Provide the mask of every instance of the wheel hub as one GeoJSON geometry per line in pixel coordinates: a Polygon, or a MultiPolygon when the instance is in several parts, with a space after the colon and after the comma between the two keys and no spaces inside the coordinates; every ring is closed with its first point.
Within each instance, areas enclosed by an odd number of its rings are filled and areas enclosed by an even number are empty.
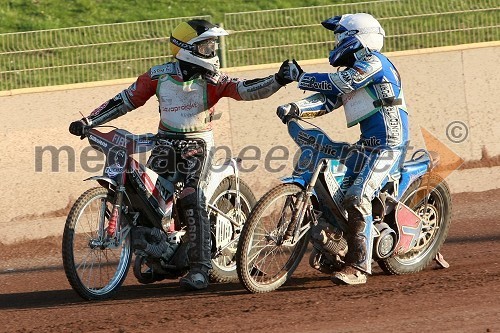
{"type": "Polygon", "coordinates": [[[433,238],[439,227],[438,222],[438,210],[432,204],[428,204],[423,206],[418,210],[418,214],[421,218],[423,222],[422,229],[416,244],[413,249],[418,251],[426,247],[433,238]]]}

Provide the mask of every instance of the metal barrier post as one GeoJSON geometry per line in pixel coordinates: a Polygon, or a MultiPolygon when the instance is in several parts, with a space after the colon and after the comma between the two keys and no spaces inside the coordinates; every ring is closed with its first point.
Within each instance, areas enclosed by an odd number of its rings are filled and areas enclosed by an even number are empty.
{"type": "MultiPolygon", "coordinates": [[[[227,67],[226,60],[227,59],[226,56],[227,56],[226,51],[225,40],[225,36],[220,36],[219,39],[219,49],[218,51],[220,60],[220,64],[221,68],[223,68],[227,67]]],[[[217,24],[222,28],[224,28],[224,24],[222,23],[217,24]]]]}

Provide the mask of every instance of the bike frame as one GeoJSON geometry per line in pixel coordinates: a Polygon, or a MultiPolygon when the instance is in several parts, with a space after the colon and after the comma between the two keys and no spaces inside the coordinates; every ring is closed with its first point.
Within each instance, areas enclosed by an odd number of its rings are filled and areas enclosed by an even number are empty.
{"type": "MultiPolygon", "coordinates": [[[[320,197],[325,209],[320,212],[328,214],[327,219],[345,231],[347,224],[347,213],[342,204],[345,194],[341,187],[346,170],[343,163],[350,154],[355,151],[362,153],[370,148],[354,145],[344,142],[338,142],[331,139],[320,128],[304,128],[298,123],[299,117],[288,121],[288,133],[301,149],[301,153],[296,165],[293,175],[282,179],[282,183],[291,183],[299,185],[303,190],[303,196],[298,201],[296,219],[291,223],[288,229],[293,228],[294,232],[293,243],[297,242],[305,232],[302,228],[295,228],[301,226],[305,215],[309,214],[312,224],[317,224],[318,213],[313,211],[319,208],[320,197]],[[318,178],[322,172],[327,187],[316,186],[318,178]]],[[[397,204],[403,194],[413,181],[421,177],[433,167],[429,152],[420,150],[414,153],[410,161],[406,162],[398,173],[390,175],[392,181],[396,183],[394,196],[392,201],[397,204]],[[418,153],[423,154],[417,158],[418,153]]],[[[312,225],[308,224],[307,230],[312,225]]]]}
{"type": "MultiPolygon", "coordinates": [[[[131,227],[127,225],[123,230],[119,222],[123,211],[123,203],[126,198],[129,203],[133,202],[126,192],[126,182],[133,181],[145,192],[151,195],[145,195],[147,201],[158,215],[154,216],[150,213],[148,217],[152,224],[161,227],[155,220],[161,220],[163,216],[171,217],[173,209],[175,186],[172,182],[161,177],[155,172],[136,161],[131,155],[139,153],[145,153],[153,149],[157,137],[150,133],[139,135],[135,135],[123,129],[114,129],[107,133],[101,132],[95,128],[88,130],[87,137],[91,146],[105,155],[105,165],[103,171],[103,175],[90,177],[84,180],[95,180],[102,186],[114,192],[115,196],[107,230],[104,227],[105,214],[101,214],[100,229],[100,238],[112,239],[117,247],[128,234],[131,227]],[[160,183],[160,189],[156,186],[158,178],[160,183]],[[103,237],[106,230],[108,237],[103,237]],[[134,179],[128,180],[127,176],[134,179]]],[[[243,223],[238,215],[234,218],[229,216],[212,204],[208,202],[218,186],[223,179],[233,175],[236,180],[235,209],[241,209],[241,203],[239,187],[239,171],[241,160],[233,158],[218,166],[215,170],[211,170],[210,181],[205,192],[208,208],[217,212],[220,218],[225,219],[237,227],[241,227],[243,223]]],[[[221,247],[220,251],[232,245],[236,239],[221,247]]],[[[138,215],[137,213],[132,221],[134,225],[138,215]]],[[[107,208],[104,201],[102,210],[107,208]]]]}

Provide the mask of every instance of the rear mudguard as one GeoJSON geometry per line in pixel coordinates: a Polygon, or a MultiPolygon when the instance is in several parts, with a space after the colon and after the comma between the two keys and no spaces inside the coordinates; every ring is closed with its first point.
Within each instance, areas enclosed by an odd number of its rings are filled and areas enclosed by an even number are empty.
{"type": "Polygon", "coordinates": [[[394,218],[397,229],[396,231],[398,238],[394,251],[394,255],[401,255],[407,252],[414,247],[418,240],[423,225],[423,221],[417,213],[400,201],[404,194],[413,183],[420,180],[424,175],[432,170],[439,162],[439,155],[434,152],[429,152],[426,150],[422,149],[415,152],[410,160],[404,163],[401,172],[401,177],[397,194],[395,200],[389,202],[393,207],[389,211],[394,209],[394,218]],[[419,152],[423,155],[418,156],[419,152]]]}
{"type": "Polygon", "coordinates": [[[237,158],[232,158],[220,165],[213,165],[209,173],[209,179],[207,179],[208,183],[205,192],[206,199],[210,200],[215,192],[220,183],[226,178],[232,176],[239,178],[239,170],[241,166],[241,160],[237,158]]]}
{"type": "Polygon", "coordinates": [[[399,201],[402,196],[412,183],[420,178],[439,164],[439,155],[434,152],[429,152],[423,149],[420,149],[415,152],[409,161],[404,162],[403,167],[401,171],[401,177],[398,192],[396,197],[399,201]]]}

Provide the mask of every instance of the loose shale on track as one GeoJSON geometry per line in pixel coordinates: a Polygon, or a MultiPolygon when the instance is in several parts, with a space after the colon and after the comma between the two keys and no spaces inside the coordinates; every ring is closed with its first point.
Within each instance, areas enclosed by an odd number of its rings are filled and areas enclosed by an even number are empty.
{"type": "Polygon", "coordinates": [[[104,302],[84,302],[70,289],[61,266],[60,239],[52,238],[0,247],[0,332],[219,332],[471,332],[500,332],[500,189],[485,192],[457,194],[453,196],[454,209],[452,225],[448,239],[441,251],[452,266],[448,269],[438,269],[433,266],[418,274],[405,276],[385,276],[378,268],[365,286],[334,286],[328,277],[310,268],[305,258],[289,283],[275,292],[259,295],[250,294],[239,284],[215,284],[205,291],[194,293],[180,292],[175,281],[166,281],[147,286],[138,284],[130,272],[125,284],[114,298],[104,302]]]}

